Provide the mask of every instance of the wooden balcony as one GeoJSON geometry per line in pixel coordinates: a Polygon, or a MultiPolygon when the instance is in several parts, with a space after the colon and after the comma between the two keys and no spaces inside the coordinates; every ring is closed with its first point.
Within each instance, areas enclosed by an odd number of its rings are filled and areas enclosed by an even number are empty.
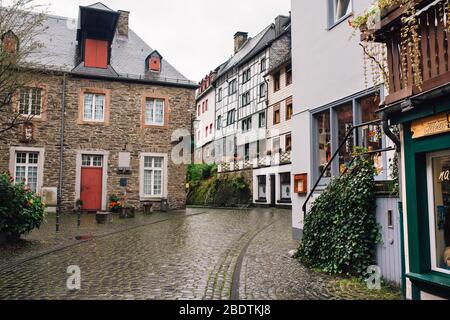
{"type": "Polygon", "coordinates": [[[407,49],[407,45],[402,44],[401,33],[402,23],[401,19],[404,14],[404,8],[396,6],[387,12],[382,17],[380,25],[381,29],[374,32],[375,40],[386,44],[387,54],[389,93],[385,101],[386,104],[391,104],[421,93],[437,88],[450,82],[450,57],[449,14],[446,0],[437,2],[432,0],[417,0],[417,11],[420,59],[419,68],[421,73],[422,83],[416,83],[413,73],[413,60],[407,49]]]}

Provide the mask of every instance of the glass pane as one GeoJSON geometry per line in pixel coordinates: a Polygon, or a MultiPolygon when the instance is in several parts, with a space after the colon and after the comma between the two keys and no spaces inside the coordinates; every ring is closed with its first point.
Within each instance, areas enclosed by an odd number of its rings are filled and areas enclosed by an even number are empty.
{"type": "Polygon", "coordinates": [[[155,103],[155,123],[158,124],[163,124],[163,123],[164,115],[163,117],[164,109],[164,104],[163,100],[156,100],[155,103]]]}
{"type": "Polygon", "coordinates": [[[20,183],[24,182],[25,178],[25,174],[26,168],[23,166],[16,166],[15,183],[20,183]]]}
{"type": "Polygon", "coordinates": [[[16,163],[19,164],[25,164],[26,162],[26,158],[27,154],[21,152],[16,154],[16,163]]]}
{"type": "Polygon", "coordinates": [[[84,99],[84,120],[88,120],[88,121],[93,119],[93,95],[91,94],[85,94],[84,99]]]}
{"type": "MultiPolygon", "coordinates": [[[[381,125],[375,124],[377,125],[370,125],[366,126],[361,129],[362,141],[362,146],[366,148],[370,151],[378,150],[382,149],[382,129],[381,125]]],[[[376,113],[379,107],[380,101],[379,95],[378,97],[373,95],[360,100],[359,102],[361,110],[362,123],[378,120],[379,118],[376,113]]],[[[383,155],[380,153],[372,156],[377,172],[380,173],[383,171],[383,155]]]]}
{"type": "Polygon", "coordinates": [[[104,99],[105,99],[104,95],[96,95],[95,98],[95,120],[102,121],[104,117],[104,99]]]}
{"type": "Polygon", "coordinates": [[[349,0],[335,0],[335,19],[336,21],[348,14],[351,13],[352,8],[351,7],[351,1],[349,0]]]}
{"type": "Polygon", "coordinates": [[[153,166],[153,158],[148,156],[145,156],[144,159],[144,167],[147,168],[152,168],[153,166]]]}
{"type": "Polygon", "coordinates": [[[145,113],[145,123],[148,124],[152,124],[154,121],[154,99],[148,99],[146,100],[145,113]]]}
{"type": "MultiPolygon", "coordinates": [[[[318,174],[322,173],[331,157],[331,147],[330,124],[330,114],[328,110],[315,115],[317,123],[317,144],[317,158],[318,174]]],[[[324,177],[331,177],[331,171],[329,167],[327,171],[324,175],[324,177]]]]}
{"type": "Polygon", "coordinates": [[[433,158],[433,173],[434,195],[434,221],[435,236],[436,264],[437,267],[450,271],[450,253],[449,255],[450,247],[450,156],[444,156],[444,157],[433,158]]]}
{"type": "Polygon", "coordinates": [[[144,170],[144,182],[143,180],[144,194],[147,195],[151,195],[151,186],[152,174],[152,170],[144,170]]]}
{"type": "Polygon", "coordinates": [[[30,164],[37,164],[38,162],[38,155],[40,154],[36,153],[29,153],[29,157],[28,162],[30,164]]]}
{"type": "Polygon", "coordinates": [[[31,109],[30,114],[33,115],[39,116],[41,113],[41,89],[37,88],[33,88],[32,90],[31,88],[31,109]]]}
{"type": "MultiPolygon", "coordinates": [[[[346,135],[349,132],[353,125],[353,108],[352,103],[350,103],[336,108],[337,119],[338,123],[338,141],[339,145],[343,142],[346,135]]],[[[339,153],[339,170],[342,174],[344,172],[346,167],[348,166],[352,159],[352,153],[354,144],[353,141],[353,133],[346,141],[345,146],[342,147],[339,153]]]]}
{"type": "Polygon", "coordinates": [[[82,155],[82,166],[90,166],[91,164],[91,156],[87,155],[82,155]]]}
{"type": "Polygon", "coordinates": [[[102,167],[102,158],[104,157],[100,156],[93,156],[93,166],[96,167],[102,167]]]}
{"type": "Polygon", "coordinates": [[[154,190],[153,195],[161,195],[162,193],[162,171],[158,170],[157,170],[155,171],[154,172],[154,178],[153,185],[154,183],[153,192],[154,190]]]}
{"type": "Polygon", "coordinates": [[[19,113],[28,115],[29,113],[29,89],[25,88],[21,90],[20,89],[19,106],[19,113]]]}
{"type": "Polygon", "coordinates": [[[154,158],[154,167],[157,168],[162,168],[163,160],[163,158],[154,158]]]}
{"type": "Polygon", "coordinates": [[[37,167],[28,167],[28,171],[27,184],[30,189],[34,192],[38,191],[37,190],[37,167]]]}

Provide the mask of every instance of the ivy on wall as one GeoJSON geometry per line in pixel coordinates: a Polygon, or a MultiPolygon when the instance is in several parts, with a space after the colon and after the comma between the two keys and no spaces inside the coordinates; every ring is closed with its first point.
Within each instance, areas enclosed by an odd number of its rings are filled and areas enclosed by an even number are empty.
{"type": "Polygon", "coordinates": [[[217,174],[217,166],[199,165],[190,165],[188,168],[188,184],[189,186],[187,200],[187,205],[196,205],[216,207],[230,207],[247,206],[251,204],[252,200],[252,193],[250,187],[244,178],[238,174],[234,175],[224,175],[219,178],[217,174]]]}
{"type": "Polygon", "coordinates": [[[381,239],[379,226],[376,221],[375,212],[376,208],[375,189],[375,170],[372,161],[363,156],[358,156],[346,174],[333,180],[326,189],[315,201],[309,213],[305,218],[304,235],[296,256],[302,263],[311,268],[317,268],[329,273],[357,276],[363,276],[369,266],[375,264],[375,248],[381,239]]]}

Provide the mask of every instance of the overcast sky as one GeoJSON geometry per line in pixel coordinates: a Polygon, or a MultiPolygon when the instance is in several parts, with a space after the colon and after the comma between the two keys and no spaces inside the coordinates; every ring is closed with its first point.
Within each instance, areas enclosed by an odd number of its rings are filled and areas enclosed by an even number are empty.
{"type": "MultiPolygon", "coordinates": [[[[168,61],[189,79],[198,81],[211,70],[223,62],[233,54],[233,36],[236,31],[242,31],[249,32],[249,36],[254,36],[273,21],[278,14],[288,15],[290,8],[290,0],[103,0],[102,3],[114,10],[123,10],[130,11],[130,27],[154,49],[158,50],[163,56],[168,61]]],[[[47,5],[51,14],[76,18],[78,14],[78,6],[94,4],[96,0],[35,0],[36,3],[47,5]]]]}

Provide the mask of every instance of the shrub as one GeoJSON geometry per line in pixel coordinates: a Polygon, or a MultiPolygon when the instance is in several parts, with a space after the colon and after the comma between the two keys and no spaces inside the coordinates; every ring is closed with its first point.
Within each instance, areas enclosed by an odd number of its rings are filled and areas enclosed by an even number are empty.
{"type": "Polygon", "coordinates": [[[0,173],[0,232],[5,232],[12,236],[13,238],[23,234],[27,234],[35,228],[39,228],[44,218],[45,206],[40,197],[23,184],[14,184],[10,175],[6,173],[0,173]]]}
{"type": "Polygon", "coordinates": [[[309,213],[305,218],[304,229],[304,235],[296,256],[305,265],[312,268],[317,268],[329,273],[362,276],[366,271],[368,266],[375,264],[375,248],[380,239],[379,227],[376,221],[375,213],[376,205],[375,194],[374,167],[372,162],[359,156],[345,175],[339,179],[334,179],[325,190],[315,201],[309,213]]]}

